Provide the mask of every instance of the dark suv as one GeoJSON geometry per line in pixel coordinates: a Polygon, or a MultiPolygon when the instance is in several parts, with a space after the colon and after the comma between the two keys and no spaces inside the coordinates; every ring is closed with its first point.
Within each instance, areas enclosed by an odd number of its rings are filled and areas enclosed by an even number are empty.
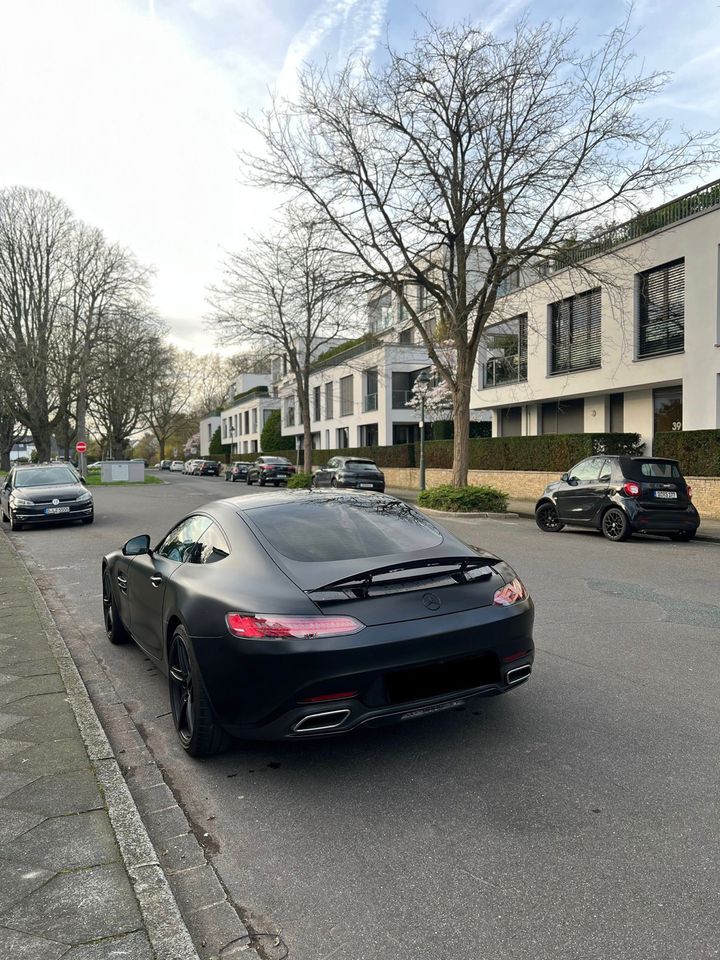
{"type": "Polygon", "coordinates": [[[270,482],[277,487],[281,483],[286,483],[291,475],[295,474],[295,468],[287,458],[273,456],[260,456],[254,463],[249,466],[246,477],[246,484],[251,485],[257,481],[261,487],[270,482]]]}
{"type": "Polygon", "coordinates": [[[600,529],[608,540],[625,541],[634,531],[668,535],[673,540],[688,541],[694,537],[700,523],[699,515],[691,501],[691,490],[680,472],[677,461],[667,459],[621,456],[598,455],[582,461],[561,477],[560,481],[548,485],[534,510],[537,526],[545,532],[558,532],[567,524],[600,529]]]}
{"type": "Polygon", "coordinates": [[[320,468],[313,476],[313,487],[326,486],[372,490],[384,493],[385,485],[384,475],[372,460],[353,457],[337,456],[330,459],[326,466],[320,468]]]}
{"type": "Polygon", "coordinates": [[[219,476],[221,471],[221,465],[218,461],[200,460],[196,460],[193,469],[193,475],[198,476],[219,476]]]}

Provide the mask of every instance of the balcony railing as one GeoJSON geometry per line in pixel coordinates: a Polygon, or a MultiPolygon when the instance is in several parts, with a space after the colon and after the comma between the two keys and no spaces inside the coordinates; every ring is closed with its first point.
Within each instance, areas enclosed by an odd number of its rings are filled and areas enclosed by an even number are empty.
{"type": "Polygon", "coordinates": [[[516,355],[492,358],[485,363],[485,386],[490,387],[517,382],[527,381],[527,358],[516,355]]]}
{"type": "Polygon", "coordinates": [[[392,405],[393,409],[398,409],[406,407],[414,395],[411,390],[392,390],[392,405]]]}
{"type": "Polygon", "coordinates": [[[376,411],[378,408],[378,393],[371,393],[365,395],[363,403],[363,408],[365,412],[372,411],[376,411]]]}

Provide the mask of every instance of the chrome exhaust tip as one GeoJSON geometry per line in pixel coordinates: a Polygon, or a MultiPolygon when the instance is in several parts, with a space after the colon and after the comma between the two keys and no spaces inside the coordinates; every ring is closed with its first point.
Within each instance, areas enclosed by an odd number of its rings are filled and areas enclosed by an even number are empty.
{"type": "Polygon", "coordinates": [[[506,682],[510,685],[516,684],[526,679],[531,675],[532,669],[531,664],[526,664],[519,667],[514,668],[508,671],[506,675],[506,682]]]}
{"type": "Polygon", "coordinates": [[[350,715],[350,709],[342,709],[338,710],[330,711],[308,715],[297,721],[292,727],[293,732],[321,732],[339,727],[350,715]]]}

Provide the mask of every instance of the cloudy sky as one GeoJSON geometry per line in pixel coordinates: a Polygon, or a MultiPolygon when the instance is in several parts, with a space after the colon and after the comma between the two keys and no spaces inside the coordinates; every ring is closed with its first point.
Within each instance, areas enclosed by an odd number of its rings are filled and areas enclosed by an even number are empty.
{"type": "MultiPolygon", "coordinates": [[[[620,0],[403,0],[0,0],[0,185],[21,184],[48,189],[63,197],[80,217],[103,228],[110,238],[122,241],[156,269],[155,304],[180,341],[198,348],[209,345],[201,330],[206,285],[216,276],[223,249],[232,249],[270,213],[270,200],[242,186],[236,153],[244,135],[236,112],[260,110],[271,86],[291,92],[297,67],[310,59],[341,58],[354,50],[377,56],[384,36],[402,47],[421,26],[421,10],[441,21],[471,18],[502,34],[523,13],[535,20],[561,17],[578,27],[578,44],[590,46],[625,14],[626,4],[620,0]]],[[[672,83],[650,109],[679,126],[710,128],[720,127],[720,4],[714,0],[637,0],[632,18],[640,33],[635,46],[648,68],[673,71],[672,83]]]]}

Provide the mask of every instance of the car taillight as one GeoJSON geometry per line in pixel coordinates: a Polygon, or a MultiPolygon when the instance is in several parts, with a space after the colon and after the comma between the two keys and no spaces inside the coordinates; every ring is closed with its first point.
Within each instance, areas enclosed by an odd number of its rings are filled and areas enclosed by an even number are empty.
{"type": "Polygon", "coordinates": [[[524,586],[518,577],[513,580],[513,581],[495,592],[493,599],[494,605],[508,606],[527,598],[528,594],[524,586]]]}
{"type": "Polygon", "coordinates": [[[231,612],[226,615],[226,623],[231,635],[246,639],[284,638],[297,639],[313,639],[319,637],[340,636],[353,634],[362,630],[364,625],[351,616],[299,617],[281,615],[259,614],[253,615],[231,612]]]}
{"type": "Polygon", "coordinates": [[[638,483],[630,481],[625,483],[622,488],[625,495],[632,497],[636,497],[640,495],[640,487],[638,483]]]}
{"type": "Polygon", "coordinates": [[[688,484],[687,487],[687,495],[688,499],[692,499],[692,486],[688,484]]]}
{"type": "Polygon", "coordinates": [[[270,470],[273,468],[272,465],[266,464],[262,464],[261,467],[262,470],[270,470]]]}

